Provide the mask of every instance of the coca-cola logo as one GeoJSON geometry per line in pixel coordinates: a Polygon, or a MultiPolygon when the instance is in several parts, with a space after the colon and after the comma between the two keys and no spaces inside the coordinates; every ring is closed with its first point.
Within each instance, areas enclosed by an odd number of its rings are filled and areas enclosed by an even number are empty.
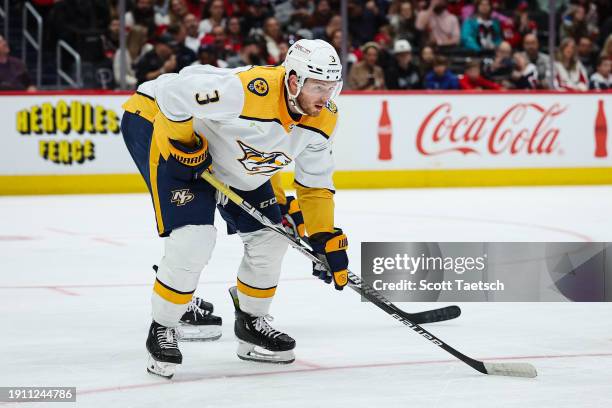
{"type": "Polygon", "coordinates": [[[465,155],[488,153],[494,155],[507,154],[548,155],[558,150],[560,129],[554,126],[554,120],[567,109],[556,103],[547,108],[535,103],[520,103],[512,105],[500,115],[488,114],[472,116],[466,115],[453,116],[451,103],[443,103],[432,110],[425,118],[419,128],[416,140],[416,145],[418,152],[426,156],[436,155],[453,152],[460,152],[465,155]]]}

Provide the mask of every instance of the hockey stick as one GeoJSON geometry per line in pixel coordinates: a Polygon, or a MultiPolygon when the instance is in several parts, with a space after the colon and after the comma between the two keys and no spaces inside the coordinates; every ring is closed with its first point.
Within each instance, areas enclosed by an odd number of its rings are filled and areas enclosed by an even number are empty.
{"type": "MultiPolygon", "coordinates": [[[[310,248],[306,247],[302,241],[286,233],[283,227],[279,225],[275,225],[247,202],[209,173],[206,173],[201,176],[218,190],[264,225],[274,230],[289,240],[291,245],[314,262],[321,264],[321,260],[316,257],[312,252],[310,248]]],[[[451,306],[414,313],[405,312],[383,297],[387,305],[398,315],[402,317],[418,324],[424,324],[450,320],[459,317],[461,313],[461,309],[457,306],[451,306]]],[[[350,287],[361,294],[361,288],[353,286],[350,287]]],[[[368,289],[375,291],[372,287],[368,289]]]]}
{"type": "MultiPolygon", "coordinates": [[[[431,342],[483,374],[533,378],[537,376],[536,367],[527,363],[486,363],[467,356],[445,343],[410,319],[401,314],[397,313],[398,309],[380,293],[362,282],[361,278],[349,271],[348,282],[350,287],[381,309],[431,342]]],[[[309,248],[286,233],[282,226],[275,224],[237,194],[218,180],[210,173],[204,172],[201,177],[226,196],[233,202],[256,219],[266,227],[282,236],[296,249],[317,264],[324,264],[309,248]]]]}

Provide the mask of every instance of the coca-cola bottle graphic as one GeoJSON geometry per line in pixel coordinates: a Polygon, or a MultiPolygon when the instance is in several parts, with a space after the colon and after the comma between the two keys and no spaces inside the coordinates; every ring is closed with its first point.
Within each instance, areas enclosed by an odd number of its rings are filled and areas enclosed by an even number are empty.
{"type": "Polygon", "coordinates": [[[604,108],[603,100],[598,100],[598,108],[595,123],[595,157],[602,158],[607,157],[607,125],[604,108]]]}
{"type": "Polygon", "coordinates": [[[382,105],[382,110],[378,125],[378,130],[379,152],[378,156],[379,160],[391,160],[392,156],[391,151],[391,145],[392,133],[391,122],[390,117],[388,111],[388,102],[385,100],[383,100],[382,105]]]}

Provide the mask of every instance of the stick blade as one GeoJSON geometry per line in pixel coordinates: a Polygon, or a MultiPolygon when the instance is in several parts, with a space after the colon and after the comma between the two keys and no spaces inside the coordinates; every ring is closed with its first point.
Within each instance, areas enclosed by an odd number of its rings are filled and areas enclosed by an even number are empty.
{"type": "Polygon", "coordinates": [[[485,369],[486,367],[487,374],[492,375],[508,376],[517,377],[534,378],[537,376],[537,372],[534,366],[530,364],[526,363],[484,363],[485,369]]]}

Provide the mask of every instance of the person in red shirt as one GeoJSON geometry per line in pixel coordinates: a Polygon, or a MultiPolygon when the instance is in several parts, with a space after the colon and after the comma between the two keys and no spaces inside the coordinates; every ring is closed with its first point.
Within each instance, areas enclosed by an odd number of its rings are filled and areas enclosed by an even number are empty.
{"type": "Polygon", "coordinates": [[[480,71],[480,60],[475,59],[468,61],[464,74],[460,76],[459,80],[460,88],[464,90],[499,90],[503,88],[500,85],[483,77],[480,71]]]}

